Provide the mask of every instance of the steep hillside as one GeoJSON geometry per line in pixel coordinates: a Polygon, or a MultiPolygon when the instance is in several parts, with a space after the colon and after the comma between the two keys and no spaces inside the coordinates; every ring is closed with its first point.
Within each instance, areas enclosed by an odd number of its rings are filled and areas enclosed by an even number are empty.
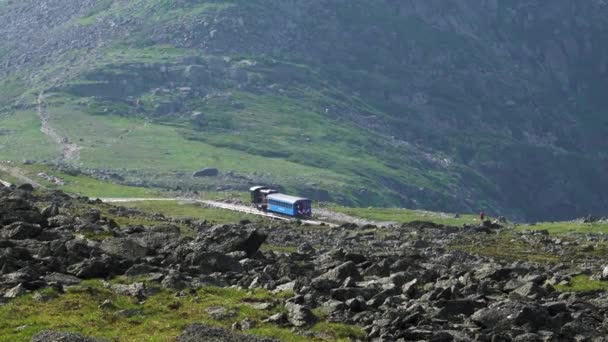
{"type": "Polygon", "coordinates": [[[242,188],[253,182],[276,184],[312,197],[350,204],[418,207],[454,211],[486,210],[526,219],[555,219],[606,211],[608,180],[601,175],[608,165],[605,153],[608,120],[604,114],[608,59],[606,38],[608,8],[603,1],[483,1],[474,3],[462,0],[437,1],[341,0],[297,1],[271,0],[241,1],[93,0],[0,1],[0,59],[1,157],[12,159],[56,160],[78,166],[93,173],[115,174],[130,184],[200,189],[221,187],[242,188]],[[220,168],[220,179],[191,179],[192,171],[205,167],[220,168]]]}

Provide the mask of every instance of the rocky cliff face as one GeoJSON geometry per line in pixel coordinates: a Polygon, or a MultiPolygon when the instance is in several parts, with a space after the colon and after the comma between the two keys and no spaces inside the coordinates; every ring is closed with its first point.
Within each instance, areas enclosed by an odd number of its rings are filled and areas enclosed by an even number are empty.
{"type": "Polygon", "coordinates": [[[603,1],[478,1],[323,0],[314,2],[273,0],[245,1],[80,1],[42,1],[4,2],[0,8],[0,35],[7,38],[0,46],[0,74],[28,81],[30,87],[65,89],[80,97],[102,96],[111,101],[128,102],[127,96],[138,98],[151,91],[174,83],[195,89],[164,104],[146,106],[145,113],[186,115],[190,98],[238,89],[258,96],[269,93],[269,89],[303,87],[329,93],[328,100],[308,102],[314,111],[384,136],[379,149],[394,148],[391,155],[412,154],[424,165],[414,166],[421,172],[449,174],[449,185],[440,190],[451,195],[418,194],[412,191],[420,186],[392,175],[376,175],[379,185],[401,194],[401,205],[440,203],[440,209],[475,209],[486,206],[505,213],[530,218],[559,218],[605,211],[608,185],[603,173],[608,165],[605,153],[608,120],[602,114],[606,104],[608,49],[606,42],[608,5],[603,1]],[[153,60],[144,62],[124,56],[118,69],[100,70],[96,63],[111,51],[168,46],[202,56],[203,60],[182,59],[178,77],[153,60]],[[365,103],[364,109],[352,103],[365,103]]]}

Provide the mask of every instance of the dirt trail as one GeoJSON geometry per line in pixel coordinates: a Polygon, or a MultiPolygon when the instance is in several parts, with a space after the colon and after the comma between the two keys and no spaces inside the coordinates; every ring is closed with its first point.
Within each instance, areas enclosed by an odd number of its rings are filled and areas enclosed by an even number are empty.
{"type": "MultiPolygon", "coordinates": [[[[5,172],[18,179],[24,182],[24,183],[28,183],[32,185],[37,188],[45,188],[41,184],[32,179],[25,175],[22,171],[17,168],[9,166],[5,164],[0,163],[0,171],[1,171],[5,172]]],[[[8,182],[3,181],[3,183],[8,183],[8,187],[11,184],[8,182]]]]}
{"type": "Polygon", "coordinates": [[[345,222],[354,223],[361,226],[367,225],[384,226],[388,226],[397,224],[397,222],[391,221],[376,221],[353,216],[346,214],[329,210],[322,208],[315,208],[315,214],[321,219],[334,221],[341,222],[345,222]]]}
{"type": "Polygon", "coordinates": [[[61,161],[71,161],[78,160],[80,156],[80,151],[81,147],[73,143],[66,137],[61,136],[52,126],[50,122],[50,116],[46,109],[46,106],[44,102],[44,94],[40,93],[37,100],[38,104],[38,113],[41,123],[41,132],[49,137],[61,147],[61,161]]]}

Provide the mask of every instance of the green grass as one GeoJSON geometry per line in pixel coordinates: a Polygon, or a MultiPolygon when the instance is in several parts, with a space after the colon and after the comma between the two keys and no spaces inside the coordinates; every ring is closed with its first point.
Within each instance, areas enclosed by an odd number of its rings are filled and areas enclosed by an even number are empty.
{"type": "Polygon", "coordinates": [[[228,210],[204,207],[198,204],[185,201],[140,201],[136,202],[118,203],[117,205],[126,207],[135,208],[150,213],[160,213],[168,217],[179,218],[190,218],[198,220],[205,220],[218,223],[232,223],[246,219],[255,222],[262,222],[265,220],[258,216],[236,212],[228,210]]]}
{"type": "Polygon", "coordinates": [[[210,192],[200,192],[200,198],[207,200],[226,200],[228,199],[240,201],[244,203],[249,203],[251,199],[250,195],[248,191],[225,191],[221,192],[214,191],[210,192]]]}
{"type": "Polygon", "coordinates": [[[330,336],[339,341],[365,340],[366,336],[365,332],[359,327],[336,323],[322,322],[315,325],[315,326],[312,330],[315,332],[323,333],[325,335],[330,336]]]}
{"type": "Polygon", "coordinates": [[[607,291],[608,289],[608,282],[604,281],[590,279],[590,277],[586,275],[579,275],[574,277],[573,277],[567,285],[556,285],[555,287],[558,291],[565,292],[577,292],[594,291],[598,290],[607,291]]]}
{"type": "Polygon", "coordinates": [[[2,127],[4,134],[0,135],[0,158],[4,159],[20,161],[27,159],[40,160],[51,159],[59,153],[58,146],[40,131],[40,122],[37,114],[33,111],[19,111],[10,115],[4,116],[0,116],[0,127],[2,127]]]}
{"type": "Polygon", "coordinates": [[[464,251],[468,253],[486,256],[501,260],[514,261],[526,261],[542,263],[556,263],[561,260],[559,255],[544,250],[537,245],[529,243],[511,231],[503,231],[497,234],[474,234],[470,236],[463,235],[451,243],[448,249],[464,251]]]}
{"type": "Polygon", "coordinates": [[[353,208],[334,205],[330,205],[326,208],[330,210],[356,217],[375,221],[405,223],[415,221],[429,221],[439,224],[455,226],[461,226],[464,224],[480,224],[479,220],[477,216],[469,215],[462,215],[456,219],[454,214],[443,213],[397,208],[353,208]]]}
{"type": "Polygon", "coordinates": [[[121,198],[136,197],[140,198],[155,197],[163,197],[159,190],[137,187],[132,187],[98,179],[84,174],[72,175],[60,171],[50,166],[38,164],[17,164],[16,167],[23,171],[24,174],[43,185],[50,188],[59,189],[69,193],[84,196],[95,198],[121,198]],[[44,173],[50,176],[55,176],[66,183],[63,185],[54,184],[37,175],[40,173],[44,173]]]}
{"type": "MultiPolygon", "coordinates": [[[[216,167],[224,171],[232,171],[269,184],[281,184],[286,191],[313,197],[315,189],[322,189],[334,196],[332,200],[351,205],[399,205],[400,196],[394,189],[404,186],[418,186],[439,194],[449,192],[449,185],[458,181],[451,170],[441,170],[419,163],[416,149],[408,145],[395,147],[388,137],[349,121],[335,119],[325,113],[327,107],[350,108],[364,116],[376,116],[389,121],[390,117],[362,100],[328,82],[320,71],[309,66],[261,57],[252,59],[256,64],[243,63],[250,57],[200,56],[201,52],[160,45],[137,48],[133,45],[123,44],[109,49],[93,63],[75,71],[66,93],[47,94],[48,111],[55,129],[81,147],[80,159],[73,163],[84,167],[114,169],[138,179],[144,178],[157,186],[165,186],[167,182],[192,184],[192,180],[184,180],[182,175],[204,167],[216,167]],[[164,87],[156,65],[167,65],[178,74],[184,66],[180,61],[186,56],[198,56],[204,65],[225,64],[248,71],[252,77],[260,77],[262,82],[270,82],[280,68],[288,68],[296,74],[306,75],[305,81],[281,85],[281,92],[254,93],[232,88],[227,97],[183,97],[179,93],[153,94],[146,87],[164,87]],[[160,117],[138,112],[132,104],[134,99],[112,100],[97,100],[87,96],[104,97],[104,91],[115,93],[122,85],[103,82],[98,79],[133,80],[133,74],[138,75],[128,95],[140,101],[142,108],[153,107],[154,103],[165,98],[178,98],[184,102],[184,108],[174,115],[160,117]],[[187,120],[192,111],[204,112],[208,125],[197,129],[187,120]],[[365,196],[356,195],[363,185],[371,191],[365,196]],[[259,143],[260,135],[267,138],[264,144],[259,143]],[[381,179],[390,179],[389,184],[384,183],[381,179]],[[234,109],[233,102],[241,105],[234,109]]],[[[232,1],[207,1],[191,5],[176,6],[164,0],[153,0],[143,6],[103,1],[79,21],[83,24],[90,24],[99,17],[128,12],[135,17],[142,15],[152,22],[166,20],[174,15],[214,13],[232,6],[232,1]]],[[[211,189],[215,184],[210,180],[197,180],[196,187],[211,189]]],[[[57,158],[56,152],[30,159],[57,158]]],[[[0,158],[5,157],[0,148],[0,158]]]]}
{"type": "Polygon", "coordinates": [[[9,173],[0,170],[0,179],[1,179],[12,184],[20,184],[22,183],[19,178],[16,177],[9,173]]]}
{"type": "Polygon", "coordinates": [[[534,225],[519,225],[516,230],[523,231],[530,231],[547,230],[551,234],[561,234],[576,233],[585,234],[608,233],[608,223],[602,223],[596,222],[592,223],[574,222],[546,222],[542,223],[538,223],[534,225]]]}
{"type": "MultiPolygon", "coordinates": [[[[250,303],[261,302],[274,302],[277,297],[284,298],[282,294],[276,295],[264,290],[244,291],[235,289],[208,287],[200,289],[196,294],[178,298],[170,291],[162,290],[139,305],[133,298],[116,295],[97,280],[90,280],[71,288],[65,293],[46,303],[37,302],[29,295],[19,298],[0,308],[0,341],[27,341],[38,332],[45,329],[76,332],[91,336],[121,341],[169,341],[178,336],[187,325],[193,323],[200,323],[228,328],[235,322],[247,318],[258,323],[257,327],[248,332],[260,336],[275,337],[288,342],[310,341],[310,338],[298,335],[289,329],[278,327],[260,322],[263,318],[284,310],[280,305],[270,311],[262,311],[253,308],[250,303]],[[219,306],[235,312],[235,317],[219,321],[208,316],[207,309],[219,306]],[[142,310],[142,314],[127,318],[120,317],[118,311],[126,309],[142,310]],[[98,307],[103,301],[110,299],[115,308],[103,309],[98,307]]],[[[339,341],[351,336],[362,336],[362,329],[335,324],[318,323],[312,330],[330,333],[339,341]]],[[[52,290],[42,290],[47,293],[52,290]]]]}
{"type": "Polygon", "coordinates": [[[130,170],[154,171],[159,173],[177,170],[193,171],[205,166],[214,166],[224,170],[231,170],[244,173],[250,173],[262,170],[272,170],[275,175],[288,178],[298,170],[309,177],[316,177],[339,181],[345,177],[333,172],[315,168],[307,167],[277,159],[261,157],[226,148],[216,147],[201,142],[188,140],[182,136],[177,127],[151,123],[137,118],[113,116],[90,116],[72,108],[62,108],[53,112],[57,123],[64,133],[83,147],[81,154],[81,162],[91,167],[120,168],[127,166],[130,170]],[[87,117],[87,123],[82,125],[80,119],[87,117]],[[124,146],[130,146],[127,150],[124,146]]]}

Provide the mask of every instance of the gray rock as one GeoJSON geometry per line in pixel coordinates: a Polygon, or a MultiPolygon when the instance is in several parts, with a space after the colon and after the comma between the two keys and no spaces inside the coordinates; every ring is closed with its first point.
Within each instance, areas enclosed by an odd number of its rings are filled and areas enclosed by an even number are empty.
{"type": "Polygon", "coordinates": [[[252,257],[258,251],[260,247],[267,239],[267,235],[255,229],[242,227],[237,225],[218,225],[207,231],[200,232],[197,241],[205,246],[210,251],[222,253],[228,253],[238,251],[242,251],[246,252],[248,257],[252,257]]]}
{"type": "Polygon", "coordinates": [[[367,309],[367,305],[365,299],[361,297],[357,297],[359,298],[352,298],[346,301],[345,303],[346,305],[351,311],[356,312],[361,312],[366,310],[367,309]]]}
{"type": "Polygon", "coordinates": [[[144,283],[134,283],[129,285],[121,284],[115,284],[111,286],[113,292],[119,295],[135,297],[140,299],[145,298],[146,288],[144,283]]]}
{"type": "Polygon", "coordinates": [[[603,280],[608,280],[608,265],[606,265],[603,269],[600,279],[603,280]]]}
{"type": "Polygon", "coordinates": [[[301,254],[308,255],[314,254],[316,250],[315,249],[310,243],[304,242],[297,247],[297,253],[301,254]]]}
{"type": "Polygon", "coordinates": [[[233,310],[227,309],[229,308],[218,306],[214,306],[216,307],[211,307],[207,309],[207,312],[212,319],[220,321],[225,320],[227,320],[236,316],[237,316],[237,313],[233,310]]]}
{"type": "Polygon", "coordinates": [[[472,320],[482,327],[487,328],[491,328],[497,331],[504,331],[512,329],[513,326],[520,326],[527,325],[537,329],[549,324],[551,324],[551,320],[546,309],[539,306],[529,305],[516,302],[508,301],[493,304],[486,308],[477,311],[471,316],[472,320]]]}
{"type": "Polygon", "coordinates": [[[262,322],[274,324],[280,326],[284,326],[288,324],[289,324],[288,318],[286,314],[284,313],[279,313],[272,315],[262,322]]]}
{"type": "Polygon", "coordinates": [[[52,273],[43,277],[44,281],[48,282],[49,283],[55,283],[67,286],[75,285],[80,284],[82,280],[74,276],[65,274],[57,273],[52,273]]]}
{"type": "Polygon", "coordinates": [[[366,300],[370,299],[374,296],[380,292],[376,289],[366,288],[335,288],[330,291],[331,298],[337,300],[342,301],[346,301],[353,298],[362,297],[366,300]]]}
{"type": "Polygon", "coordinates": [[[513,342],[541,342],[544,340],[539,335],[532,333],[526,333],[516,336],[513,340],[513,342]]]}
{"type": "Polygon", "coordinates": [[[181,335],[177,337],[176,342],[203,342],[201,341],[210,342],[272,342],[275,340],[237,334],[224,329],[216,327],[211,327],[199,324],[194,324],[187,327],[181,335]]]}
{"type": "Polygon", "coordinates": [[[60,214],[59,207],[56,203],[51,204],[51,205],[44,208],[41,213],[43,217],[48,218],[56,216],[60,214]]]}
{"type": "Polygon", "coordinates": [[[143,310],[139,309],[125,309],[117,312],[116,313],[117,316],[125,318],[129,318],[131,317],[143,315],[143,310]]]}
{"type": "Polygon", "coordinates": [[[161,286],[171,290],[180,291],[186,289],[189,285],[189,281],[181,274],[177,272],[170,272],[161,282],[161,286]]]}
{"type": "Polygon", "coordinates": [[[204,272],[240,272],[242,268],[241,264],[233,258],[218,252],[207,252],[198,250],[188,255],[186,261],[192,266],[197,267],[204,272]]]}
{"type": "Polygon", "coordinates": [[[132,266],[125,272],[125,276],[130,277],[136,277],[153,273],[157,273],[160,269],[151,265],[142,263],[143,264],[137,264],[132,266]]]}
{"type": "Polygon", "coordinates": [[[28,183],[25,183],[18,186],[17,189],[29,192],[34,191],[35,189],[33,185],[28,183]]]}
{"type": "Polygon", "coordinates": [[[484,303],[480,303],[470,300],[449,300],[442,303],[442,307],[436,316],[445,319],[460,315],[471,316],[475,311],[477,309],[484,306],[484,303]]]}
{"type": "Polygon", "coordinates": [[[149,249],[150,250],[156,250],[161,249],[167,245],[172,242],[176,242],[180,236],[180,231],[179,227],[168,225],[169,226],[157,227],[140,233],[132,234],[129,237],[135,241],[140,245],[149,249]]]}
{"type": "Polygon", "coordinates": [[[352,278],[354,280],[358,280],[362,279],[362,278],[356,266],[351,260],[347,262],[342,264],[313,279],[312,286],[319,289],[327,289],[335,287],[339,284],[343,282],[348,278],[352,278]]]}
{"type": "Polygon", "coordinates": [[[100,210],[96,209],[91,209],[86,212],[80,216],[81,221],[87,223],[96,223],[101,220],[101,214],[100,210]]]}
{"type": "Polygon", "coordinates": [[[10,289],[4,294],[4,298],[8,298],[11,299],[19,297],[24,295],[28,292],[26,288],[21,284],[18,285],[10,289]]]}
{"type": "Polygon", "coordinates": [[[192,174],[192,177],[196,178],[209,177],[217,177],[219,174],[219,170],[216,168],[206,168],[197,171],[192,174]]]}
{"type": "Polygon", "coordinates": [[[80,262],[72,265],[67,268],[68,273],[72,274],[81,279],[100,278],[107,277],[110,273],[110,261],[105,258],[90,258],[80,262]]]}
{"type": "Polygon", "coordinates": [[[75,220],[73,217],[65,215],[57,215],[48,218],[47,221],[49,227],[57,227],[66,226],[74,224],[75,220]]]}
{"type": "Polygon", "coordinates": [[[296,327],[302,327],[312,325],[316,320],[316,318],[310,309],[306,306],[289,302],[284,306],[288,313],[288,319],[291,324],[296,327]]]}
{"type": "Polygon", "coordinates": [[[50,330],[45,330],[33,336],[30,342],[103,342],[108,340],[98,339],[84,336],[80,334],[72,333],[59,332],[50,330]]]}
{"type": "Polygon", "coordinates": [[[417,278],[412,280],[406,283],[402,286],[402,293],[411,297],[412,296],[413,296],[416,290],[416,286],[418,282],[417,278]]]}
{"type": "Polygon", "coordinates": [[[33,238],[40,234],[42,228],[37,224],[33,224],[22,222],[16,222],[7,226],[0,228],[0,238],[7,239],[21,240],[33,238]]]}
{"type": "Polygon", "coordinates": [[[129,260],[136,260],[142,258],[146,256],[148,252],[147,248],[139,244],[134,240],[130,238],[110,238],[103,240],[100,246],[101,249],[108,254],[120,257],[129,260]]]}
{"type": "Polygon", "coordinates": [[[546,290],[535,283],[533,282],[528,282],[515,290],[512,292],[523,296],[533,298],[539,298],[543,297],[547,294],[546,290]]]}

